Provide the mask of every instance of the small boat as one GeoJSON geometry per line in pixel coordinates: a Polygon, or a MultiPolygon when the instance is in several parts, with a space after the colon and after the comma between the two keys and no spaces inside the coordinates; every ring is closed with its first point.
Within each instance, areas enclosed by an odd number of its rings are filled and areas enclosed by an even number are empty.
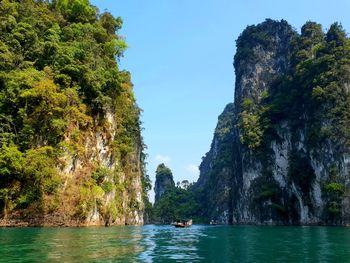
{"type": "Polygon", "coordinates": [[[211,220],[210,223],[210,225],[217,225],[217,222],[213,220],[211,220]]]}
{"type": "Polygon", "coordinates": [[[192,225],[192,219],[188,220],[178,220],[172,223],[172,225],[178,228],[182,228],[189,227],[192,225]]]}

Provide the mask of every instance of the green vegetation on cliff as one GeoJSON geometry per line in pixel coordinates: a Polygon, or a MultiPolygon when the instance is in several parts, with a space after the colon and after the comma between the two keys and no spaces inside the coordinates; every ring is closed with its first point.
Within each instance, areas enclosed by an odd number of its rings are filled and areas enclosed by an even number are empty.
{"type": "Polygon", "coordinates": [[[235,98],[234,105],[226,107],[219,120],[210,150],[203,159],[200,169],[200,177],[194,188],[200,201],[201,211],[208,220],[213,218],[226,223],[299,224],[349,224],[349,198],[350,188],[348,180],[349,173],[350,133],[350,40],[340,24],[334,22],[325,33],[321,25],[314,22],[306,22],[299,34],[285,20],[277,21],[268,19],[262,23],[246,27],[237,40],[237,51],[234,61],[236,77],[235,98]]]}
{"type": "MultiPolygon", "coordinates": [[[[300,140],[301,130],[305,130],[305,143],[309,149],[314,151],[314,157],[318,155],[317,151],[326,143],[333,145],[341,152],[345,152],[350,144],[350,98],[349,94],[350,72],[350,41],[339,23],[333,23],[327,33],[323,33],[321,25],[313,22],[308,22],[302,27],[301,34],[295,37],[292,43],[291,62],[291,67],[288,73],[272,82],[269,94],[262,97],[261,103],[249,103],[249,99],[244,100],[242,104],[243,111],[240,115],[240,121],[238,126],[241,130],[241,142],[250,148],[267,154],[269,145],[273,139],[279,139],[278,130],[283,122],[289,123],[292,135],[292,142],[300,140]]],[[[312,190],[315,175],[309,159],[301,151],[293,150],[289,156],[289,168],[288,177],[300,190],[303,194],[303,198],[307,205],[312,203],[309,194],[312,190]]],[[[327,207],[325,213],[326,220],[337,220],[341,215],[341,201],[346,188],[345,181],[334,181],[334,176],[330,176],[329,182],[322,188],[327,207]]],[[[329,170],[333,169],[329,163],[329,170]]]]}
{"type": "MultiPolygon", "coordinates": [[[[248,98],[242,102],[243,111],[240,115],[240,122],[239,126],[242,130],[241,141],[250,148],[258,148],[262,143],[262,139],[271,140],[269,136],[280,123],[284,121],[290,122],[294,131],[304,126],[308,126],[306,142],[316,147],[326,139],[337,141],[341,144],[349,145],[350,132],[350,98],[347,94],[350,77],[349,63],[350,59],[350,42],[341,26],[337,23],[333,24],[325,35],[322,30],[321,25],[308,21],[302,28],[300,35],[296,35],[292,42],[291,62],[292,66],[287,74],[275,79],[269,91],[262,94],[261,103],[254,103],[248,98]]],[[[241,35],[239,43],[243,41],[241,35]]]]}
{"type": "MultiPolygon", "coordinates": [[[[23,1],[3,0],[0,4],[0,210],[5,215],[16,210],[25,208],[35,212],[39,210],[49,211],[54,210],[66,201],[66,206],[78,209],[68,213],[82,217],[86,217],[92,206],[98,204],[101,197],[113,191],[120,192],[128,188],[135,176],[135,168],[132,160],[133,156],[138,156],[143,170],[142,139],[140,135],[139,109],[136,104],[132,90],[130,72],[118,70],[118,62],[127,46],[126,42],[117,33],[123,24],[121,18],[116,18],[107,12],[101,13],[86,0],[23,1]],[[117,160],[116,167],[107,168],[98,161],[87,160],[85,173],[76,176],[76,181],[69,186],[63,186],[67,178],[59,176],[66,165],[65,158],[69,155],[82,160],[89,157],[87,146],[92,133],[99,132],[112,136],[105,130],[111,130],[111,122],[117,123],[114,135],[112,148],[113,152],[112,156],[117,160]],[[117,177],[122,173],[127,177],[124,181],[117,177]],[[112,120],[106,121],[108,114],[112,116],[112,120]],[[78,199],[72,201],[69,197],[78,199]]],[[[116,200],[107,207],[99,206],[107,215],[115,217],[122,206],[121,194],[116,194],[116,200]]],[[[149,188],[149,178],[142,179],[145,190],[149,188]]],[[[128,206],[133,205],[131,200],[128,206]]]]}
{"type": "Polygon", "coordinates": [[[162,164],[158,165],[157,169],[156,170],[156,175],[155,188],[154,186],[155,192],[155,202],[157,202],[165,192],[169,189],[174,187],[175,185],[172,172],[163,162],[162,164]]]}
{"type": "Polygon", "coordinates": [[[201,221],[199,217],[199,206],[197,201],[195,195],[191,189],[184,189],[179,186],[174,186],[166,191],[159,200],[154,206],[153,217],[154,215],[153,221],[160,223],[169,223],[174,221],[178,219],[192,219],[197,223],[201,221]]]}
{"type": "Polygon", "coordinates": [[[153,207],[149,207],[146,212],[148,213],[149,221],[155,223],[170,223],[178,219],[194,218],[198,223],[199,207],[195,195],[191,189],[192,185],[188,181],[178,182],[176,187],[175,185],[172,172],[169,168],[162,163],[156,168],[155,196],[155,203],[153,207]]]}

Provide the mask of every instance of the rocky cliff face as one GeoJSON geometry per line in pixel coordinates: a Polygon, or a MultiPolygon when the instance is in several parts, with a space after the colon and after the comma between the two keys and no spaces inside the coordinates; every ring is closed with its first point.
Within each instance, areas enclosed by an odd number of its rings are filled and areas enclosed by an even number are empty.
{"type": "MultiPolygon", "coordinates": [[[[71,187],[74,187],[81,176],[86,178],[95,177],[101,177],[96,180],[102,180],[100,184],[102,191],[98,193],[88,191],[92,196],[87,199],[80,186],[79,191],[73,195],[79,198],[74,201],[80,204],[79,211],[83,220],[78,224],[89,225],[138,225],[143,224],[143,214],[144,206],[142,196],[143,191],[142,182],[142,144],[139,134],[137,139],[133,144],[132,149],[126,158],[122,159],[115,150],[114,145],[117,138],[117,127],[116,114],[109,110],[100,120],[96,120],[96,123],[92,129],[88,131],[84,140],[84,155],[67,155],[63,158],[64,164],[59,171],[64,180],[64,192],[69,192],[68,199],[72,199],[71,187]]],[[[87,182],[83,180],[83,185],[87,182]]],[[[61,212],[67,214],[65,210],[61,212]]]]}
{"type": "MultiPolygon", "coordinates": [[[[307,78],[299,71],[306,65],[301,63],[295,68],[295,57],[306,54],[306,49],[296,51],[296,43],[312,35],[307,33],[317,26],[308,24],[303,27],[301,36],[297,35],[285,21],[280,22],[268,20],[261,24],[249,27],[243,32],[237,41],[237,53],[235,57],[236,84],[234,104],[229,104],[220,117],[210,150],[204,158],[200,168],[200,177],[196,185],[196,190],[208,206],[204,208],[206,216],[226,223],[247,224],[349,224],[349,198],[347,194],[349,189],[349,145],[338,143],[346,140],[346,136],[332,137],[329,133],[321,139],[314,134],[328,126],[331,121],[322,115],[315,113],[316,102],[312,101],[315,90],[314,86],[306,86],[307,78]],[[305,85],[304,91],[297,88],[305,85]]],[[[346,80],[339,84],[341,97],[346,94],[346,80]]],[[[317,62],[317,55],[310,53],[308,63],[313,59],[317,62]]],[[[334,105],[327,109],[323,106],[322,111],[329,112],[334,111],[334,105]]],[[[341,123],[347,127],[349,120],[344,116],[341,123]]],[[[307,74],[315,74],[314,71],[307,74]]]]}
{"type": "Polygon", "coordinates": [[[150,184],[149,179],[144,172],[144,158],[140,122],[140,111],[134,97],[130,73],[119,69],[119,61],[127,45],[118,32],[122,25],[122,19],[107,12],[102,13],[88,1],[59,1],[2,1],[0,7],[0,191],[0,226],[61,226],[118,225],[143,223],[144,203],[147,199],[146,192],[150,184]]]}
{"type": "Polygon", "coordinates": [[[223,113],[219,117],[218,123],[214,135],[210,150],[203,159],[203,160],[199,168],[200,170],[200,178],[194,186],[201,202],[205,204],[204,208],[206,212],[205,216],[210,219],[214,219],[226,223],[232,223],[232,202],[233,198],[232,183],[232,176],[234,171],[232,165],[234,161],[233,156],[235,147],[234,122],[234,118],[235,114],[234,109],[234,103],[227,105],[223,113]]]}
{"type": "MultiPolygon", "coordinates": [[[[138,225],[143,224],[144,205],[142,179],[143,175],[142,158],[142,143],[140,137],[133,144],[131,152],[123,160],[115,149],[115,143],[117,139],[117,125],[115,112],[109,110],[102,116],[96,117],[94,123],[90,129],[84,131],[80,152],[72,152],[66,149],[64,154],[60,157],[59,164],[56,168],[61,182],[58,194],[53,197],[46,195],[40,211],[34,211],[30,208],[9,213],[0,221],[0,226],[77,226],[138,225]]],[[[67,134],[65,142],[69,144],[69,135],[67,134]]]]}

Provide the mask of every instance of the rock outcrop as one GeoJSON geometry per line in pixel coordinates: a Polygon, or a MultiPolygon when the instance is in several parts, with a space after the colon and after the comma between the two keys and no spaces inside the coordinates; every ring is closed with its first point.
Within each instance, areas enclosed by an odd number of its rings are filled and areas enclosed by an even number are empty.
{"type": "Polygon", "coordinates": [[[144,205],[142,179],[143,175],[142,164],[142,145],[140,137],[134,144],[132,152],[128,156],[124,164],[113,147],[116,140],[117,123],[115,114],[111,111],[107,111],[105,115],[96,120],[92,128],[84,132],[83,147],[80,154],[72,154],[66,148],[66,152],[60,159],[60,166],[56,167],[62,182],[59,192],[54,201],[48,196],[44,197],[49,206],[54,206],[51,211],[49,207],[44,207],[36,212],[30,209],[19,210],[14,213],[10,213],[0,220],[0,226],[78,226],[139,225],[143,224],[144,205]],[[96,178],[97,183],[90,178],[96,178]]]}
{"type": "Polygon", "coordinates": [[[154,188],[155,194],[155,202],[158,202],[163,194],[169,189],[174,188],[175,186],[172,173],[170,169],[163,164],[161,164],[157,167],[156,174],[156,179],[154,188]]]}
{"type": "MultiPolygon", "coordinates": [[[[330,42],[330,32],[308,48],[303,46],[305,38],[310,44],[314,39],[318,28],[317,24],[309,22],[303,27],[301,36],[296,33],[287,22],[268,20],[261,24],[248,27],[237,40],[237,51],[234,64],[236,73],[235,96],[234,103],[227,105],[219,120],[210,149],[200,165],[200,177],[195,186],[197,194],[201,196],[206,218],[226,223],[241,224],[300,224],[304,225],[323,224],[333,224],[346,225],[350,223],[349,180],[350,150],[346,133],[331,135],[329,126],[337,119],[342,118],[338,127],[348,127],[349,119],[343,115],[331,115],[336,105],[318,107],[320,102],[315,100],[315,92],[327,90],[328,85],[325,75],[318,89],[307,81],[309,77],[316,84],[319,72],[312,71],[307,63],[317,64],[327,50],[337,42],[330,42]],[[317,135],[327,128],[328,133],[322,136],[317,135]],[[315,46],[323,50],[315,54],[315,46]],[[302,56],[306,62],[299,63],[302,56]]],[[[347,101],[349,96],[346,90],[350,80],[345,76],[338,84],[340,97],[347,101]]],[[[321,72],[320,66],[313,66],[321,72]]],[[[344,106],[343,111],[350,111],[344,106]]]]}

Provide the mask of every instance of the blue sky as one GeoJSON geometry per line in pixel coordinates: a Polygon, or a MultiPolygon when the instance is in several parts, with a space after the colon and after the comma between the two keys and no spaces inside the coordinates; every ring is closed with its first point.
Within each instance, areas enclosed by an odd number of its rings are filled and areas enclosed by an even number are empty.
{"type": "MultiPolygon", "coordinates": [[[[218,115],[222,112],[226,104],[233,101],[234,87],[234,72],[232,64],[235,50],[235,41],[244,28],[248,25],[260,23],[267,18],[287,20],[297,31],[308,20],[320,22],[326,30],[335,21],[341,22],[346,31],[350,31],[350,0],[297,0],[291,1],[269,0],[143,0],[92,0],[91,2],[102,11],[106,9],[116,16],[122,16],[124,23],[121,32],[130,46],[121,62],[121,67],[131,72],[138,104],[144,111],[142,117],[144,130],[143,136],[148,147],[148,172],[153,182],[156,166],[163,161],[173,170],[175,182],[185,180],[196,181],[198,177],[198,167],[202,157],[209,150],[218,115]]],[[[151,200],[154,195],[152,189],[151,200]]]]}

